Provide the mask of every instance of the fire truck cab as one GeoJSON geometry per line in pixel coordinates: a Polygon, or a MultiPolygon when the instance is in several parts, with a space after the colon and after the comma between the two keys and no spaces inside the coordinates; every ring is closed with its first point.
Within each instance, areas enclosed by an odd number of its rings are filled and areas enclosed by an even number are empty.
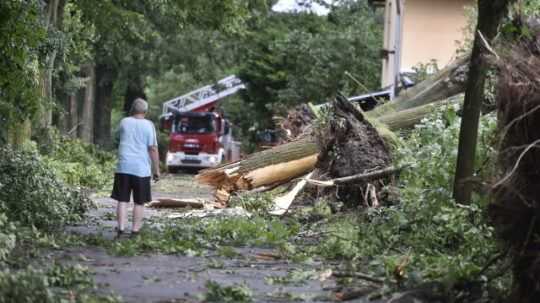
{"type": "Polygon", "coordinates": [[[167,168],[171,172],[175,172],[182,168],[204,168],[215,167],[225,161],[237,161],[240,157],[240,144],[233,139],[231,126],[220,111],[214,109],[222,99],[244,88],[240,80],[234,76],[230,76],[217,82],[217,84],[203,87],[184,95],[172,99],[163,103],[163,113],[161,117],[161,128],[169,132],[169,144],[166,159],[167,168]]]}
{"type": "Polygon", "coordinates": [[[218,114],[214,112],[184,112],[175,114],[171,125],[171,130],[169,146],[166,159],[166,163],[169,170],[174,172],[183,167],[192,167],[203,168],[214,167],[226,160],[229,156],[226,151],[231,150],[234,144],[231,133],[229,122],[224,119],[218,114]]]}

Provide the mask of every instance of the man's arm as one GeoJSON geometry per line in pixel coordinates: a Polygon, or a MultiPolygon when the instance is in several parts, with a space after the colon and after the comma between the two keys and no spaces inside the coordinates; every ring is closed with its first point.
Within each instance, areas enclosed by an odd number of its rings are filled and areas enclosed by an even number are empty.
{"type": "Polygon", "coordinates": [[[155,180],[159,179],[160,175],[160,166],[158,148],[157,146],[150,146],[148,150],[152,163],[152,173],[155,180]]]}
{"type": "Polygon", "coordinates": [[[149,154],[152,164],[152,171],[153,179],[158,182],[160,175],[160,165],[158,149],[157,135],[156,132],[154,125],[151,121],[147,120],[150,123],[151,127],[151,135],[149,136],[147,144],[148,144],[148,150],[149,154]]]}

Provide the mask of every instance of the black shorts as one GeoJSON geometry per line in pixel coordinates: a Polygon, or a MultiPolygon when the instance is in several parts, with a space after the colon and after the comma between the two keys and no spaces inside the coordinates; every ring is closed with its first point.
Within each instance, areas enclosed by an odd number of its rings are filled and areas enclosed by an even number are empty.
{"type": "Polygon", "coordinates": [[[130,202],[130,197],[133,192],[133,200],[135,204],[141,205],[152,200],[151,193],[151,187],[150,185],[151,177],[140,177],[133,175],[128,174],[116,173],[115,175],[113,189],[111,196],[114,199],[120,202],[130,202]]]}

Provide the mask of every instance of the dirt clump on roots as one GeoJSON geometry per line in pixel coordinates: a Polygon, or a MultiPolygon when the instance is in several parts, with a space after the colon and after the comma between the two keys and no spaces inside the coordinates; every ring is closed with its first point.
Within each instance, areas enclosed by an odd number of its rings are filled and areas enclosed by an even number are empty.
{"type": "Polygon", "coordinates": [[[488,210],[495,229],[509,250],[513,261],[513,286],[510,302],[538,302],[540,295],[540,141],[540,42],[540,32],[537,27],[529,38],[523,38],[519,41],[506,44],[514,45],[497,60],[499,72],[497,104],[500,140],[498,165],[502,176],[493,187],[492,200],[488,210]]]}
{"type": "MultiPolygon", "coordinates": [[[[327,125],[316,131],[319,144],[321,150],[317,167],[317,178],[325,180],[365,173],[390,166],[392,162],[389,149],[377,130],[370,122],[366,120],[361,110],[343,96],[339,95],[332,104],[327,125]]],[[[366,195],[367,183],[361,182],[346,186],[342,185],[336,188],[319,191],[318,195],[326,195],[331,200],[339,200],[351,206],[366,202],[364,198],[366,195]]],[[[375,189],[380,187],[378,183],[370,185],[375,189]]]]}

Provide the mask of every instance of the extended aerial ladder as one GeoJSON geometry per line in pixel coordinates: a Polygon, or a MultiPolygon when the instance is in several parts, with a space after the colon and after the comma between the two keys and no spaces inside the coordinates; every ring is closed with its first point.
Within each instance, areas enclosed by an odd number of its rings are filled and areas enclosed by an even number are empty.
{"type": "Polygon", "coordinates": [[[218,81],[215,85],[208,85],[195,90],[181,96],[176,97],[163,103],[163,108],[162,117],[166,117],[178,112],[201,111],[205,111],[215,106],[215,105],[219,100],[236,93],[240,90],[245,88],[245,86],[240,79],[233,75],[232,75],[218,81]]]}

